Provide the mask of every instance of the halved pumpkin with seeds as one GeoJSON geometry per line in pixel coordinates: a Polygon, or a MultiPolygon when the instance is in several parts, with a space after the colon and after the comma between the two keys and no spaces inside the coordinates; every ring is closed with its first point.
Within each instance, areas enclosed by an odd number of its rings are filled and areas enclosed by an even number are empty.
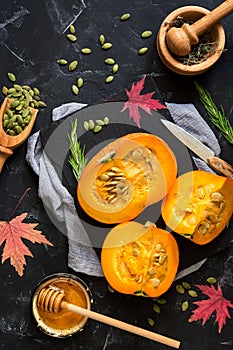
{"type": "Polygon", "coordinates": [[[198,244],[202,245],[208,243],[220,234],[230,219],[233,212],[233,180],[214,174],[200,170],[184,173],[177,178],[164,201],[162,212],[162,216],[168,227],[176,232],[198,244]]]}
{"type": "Polygon", "coordinates": [[[157,137],[146,133],[134,133],[119,138],[100,150],[90,161],[85,168],[78,184],[77,193],[79,202],[84,211],[93,218],[101,222],[110,224],[117,223],[133,219],[141,213],[145,207],[161,200],[165,195],[175,180],[176,176],[177,168],[175,156],[166,143],[157,137]]]}
{"type": "Polygon", "coordinates": [[[104,275],[110,286],[117,291],[126,294],[131,294],[152,297],[158,297],[168,290],[174,279],[177,271],[179,260],[179,253],[177,244],[172,234],[164,230],[157,228],[154,224],[150,223],[145,225],[133,221],[123,223],[116,226],[108,233],[103,244],[101,255],[101,263],[104,275]]]}

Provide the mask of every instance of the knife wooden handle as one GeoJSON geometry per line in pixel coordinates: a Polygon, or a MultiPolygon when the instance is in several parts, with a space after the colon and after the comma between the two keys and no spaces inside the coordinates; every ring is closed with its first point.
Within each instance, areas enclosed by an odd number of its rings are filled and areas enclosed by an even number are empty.
{"type": "Polygon", "coordinates": [[[223,160],[217,157],[210,157],[212,158],[208,158],[207,161],[208,165],[218,173],[227,177],[233,179],[233,166],[229,164],[223,160]]]}

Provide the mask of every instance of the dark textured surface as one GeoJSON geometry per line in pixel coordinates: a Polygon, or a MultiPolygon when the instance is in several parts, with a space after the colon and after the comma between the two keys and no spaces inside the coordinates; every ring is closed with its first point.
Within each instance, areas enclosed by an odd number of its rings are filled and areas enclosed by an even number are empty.
{"type": "MultiPolygon", "coordinates": [[[[40,111],[33,132],[46,127],[51,123],[51,110],[61,104],[73,101],[82,102],[92,105],[107,101],[126,100],[125,88],[130,89],[131,85],[147,75],[144,93],[155,91],[154,97],[160,101],[194,103],[203,116],[208,119],[199,101],[192,79],[175,75],[166,69],[158,58],[155,46],[155,38],[161,22],[166,15],[174,9],[184,5],[194,5],[193,1],[174,1],[166,2],[157,0],[107,1],[103,0],[69,1],[27,1],[14,0],[0,3],[0,69],[1,85],[11,86],[6,76],[8,71],[14,72],[18,83],[39,87],[43,98],[47,104],[47,108],[40,111]],[[120,67],[113,84],[105,84],[104,80],[110,69],[104,63],[104,59],[110,56],[116,59],[120,67]],[[66,68],[59,67],[55,61],[60,57],[79,60],[77,73],[68,73],[66,68]],[[71,94],[71,85],[78,75],[85,79],[85,84],[77,97],[71,94]],[[66,38],[67,28],[73,21],[79,38],[75,44],[70,44],[66,38]],[[101,33],[105,33],[107,41],[114,43],[111,51],[102,52],[97,39],[101,33]],[[153,29],[153,36],[145,41],[139,36],[144,29],[153,29]],[[129,11],[133,17],[127,22],[121,23],[119,19],[120,15],[129,11]],[[145,44],[149,47],[148,53],[140,58],[136,51],[145,44]],[[80,55],[81,47],[92,47],[93,53],[88,56],[80,55]]],[[[0,318],[0,349],[59,349],[108,350],[153,349],[164,350],[168,347],[89,320],[88,325],[82,332],[68,339],[59,340],[48,337],[38,330],[31,315],[30,304],[31,295],[37,283],[47,275],[57,272],[74,272],[67,268],[67,239],[51,223],[37,194],[38,182],[37,177],[25,162],[26,143],[14,150],[14,155],[8,159],[0,176],[0,220],[7,220],[13,209],[26,188],[32,188],[18,209],[16,214],[27,211],[29,220],[40,223],[38,227],[54,245],[54,248],[26,242],[35,259],[27,258],[24,276],[19,278],[7,260],[0,268],[1,295],[0,318]]],[[[233,347],[232,320],[228,321],[221,334],[218,334],[213,315],[203,328],[200,323],[187,323],[191,312],[181,313],[180,306],[186,297],[177,294],[173,285],[166,295],[167,304],[161,306],[161,312],[158,316],[153,310],[154,300],[132,297],[109,292],[105,279],[79,275],[88,284],[94,295],[94,310],[180,340],[182,349],[207,350],[229,349],[233,347]],[[155,320],[155,327],[150,327],[146,321],[149,316],[155,320]]],[[[232,125],[233,93],[232,83],[233,77],[233,23],[231,14],[222,21],[226,32],[226,51],[212,69],[196,79],[209,90],[218,105],[222,104],[232,125]]],[[[205,284],[207,277],[214,275],[222,287],[226,297],[233,301],[233,246],[209,258],[202,268],[184,279],[194,284],[205,284]]],[[[211,124],[221,146],[223,158],[232,163],[232,147],[211,124]]],[[[205,1],[205,7],[212,9],[221,1],[205,1]]],[[[195,1],[195,5],[203,5],[203,1],[195,1]]]]}

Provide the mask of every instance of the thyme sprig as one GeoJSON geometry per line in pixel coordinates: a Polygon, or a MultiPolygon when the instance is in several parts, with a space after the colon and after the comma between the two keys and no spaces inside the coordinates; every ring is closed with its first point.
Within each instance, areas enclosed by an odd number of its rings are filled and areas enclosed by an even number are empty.
{"type": "Polygon", "coordinates": [[[77,133],[77,129],[78,123],[76,118],[75,121],[71,123],[71,130],[70,134],[68,134],[69,143],[69,147],[70,153],[69,162],[72,168],[72,171],[77,181],[79,181],[82,172],[87,163],[87,159],[85,156],[85,146],[81,147],[81,145],[79,141],[78,140],[77,133]]]}
{"type": "Polygon", "coordinates": [[[233,129],[228,119],[226,118],[223,106],[221,104],[220,109],[218,109],[209,92],[200,85],[195,81],[195,85],[199,94],[200,100],[207,112],[209,116],[211,122],[219,129],[222,134],[229,142],[233,144],[233,129]]]}

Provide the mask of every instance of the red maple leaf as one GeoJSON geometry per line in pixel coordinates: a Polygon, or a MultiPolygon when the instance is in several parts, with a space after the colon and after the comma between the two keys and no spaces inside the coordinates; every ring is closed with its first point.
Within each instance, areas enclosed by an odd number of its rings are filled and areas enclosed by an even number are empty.
{"type": "Polygon", "coordinates": [[[23,238],[28,240],[34,243],[44,243],[52,246],[52,244],[43,236],[39,230],[33,230],[39,224],[35,223],[24,223],[22,222],[27,215],[27,213],[22,213],[22,214],[14,218],[9,222],[5,221],[0,221],[0,246],[5,240],[5,244],[2,255],[2,263],[10,257],[10,262],[20,276],[22,276],[24,271],[24,266],[26,263],[25,256],[33,257],[31,252],[22,241],[23,238]]]}
{"type": "Polygon", "coordinates": [[[202,325],[204,325],[208,319],[209,319],[213,312],[216,312],[216,321],[218,324],[218,328],[219,334],[226,323],[226,318],[231,318],[229,312],[228,307],[233,309],[233,305],[230,301],[223,297],[222,289],[219,284],[216,290],[214,286],[196,285],[201,290],[203,294],[207,295],[210,298],[205,300],[195,302],[193,303],[199,306],[193,311],[193,315],[190,317],[189,322],[197,321],[202,319],[202,325]]]}
{"type": "Polygon", "coordinates": [[[152,92],[142,95],[140,95],[141,92],[144,86],[145,79],[145,75],[139,82],[135,84],[133,83],[130,91],[129,92],[126,88],[126,93],[128,97],[128,101],[126,102],[125,103],[121,111],[122,112],[126,110],[127,109],[129,109],[129,114],[131,119],[132,117],[133,119],[139,128],[140,128],[140,123],[141,115],[140,117],[139,107],[149,114],[151,115],[151,109],[156,111],[156,110],[164,108],[168,108],[167,107],[161,104],[158,100],[152,99],[152,95],[156,92],[152,92]]]}

